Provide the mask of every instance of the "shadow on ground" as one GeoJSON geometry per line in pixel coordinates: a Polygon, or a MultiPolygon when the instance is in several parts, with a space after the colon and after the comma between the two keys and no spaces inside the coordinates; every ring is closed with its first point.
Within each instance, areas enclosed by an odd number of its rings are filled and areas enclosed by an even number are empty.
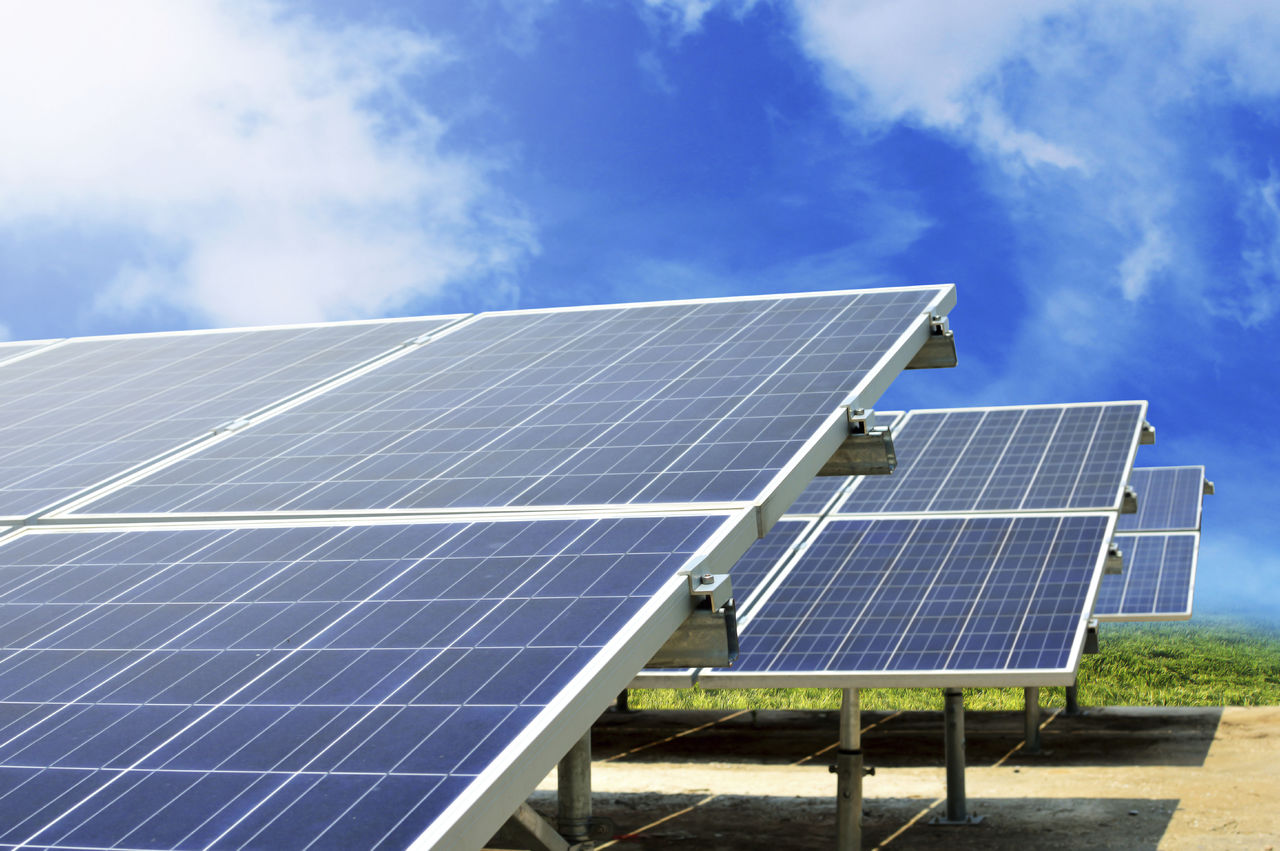
{"type": "MultiPolygon", "coordinates": [[[[1042,755],[1031,755],[1023,747],[1023,714],[1019,712],[966,712],[966,763],[971,766],[1010,764],[1069,766],[1203,765],[1223,713],[1220,708],[1165,708],[1096,708],[1075,716],[1043,714],[1042,755]]],[[[797,711],[644,711],[604,714],[593,728],[593,758],[633,762],[734,761],[762,764],[790,764],[828,752],[838,736],[838,712],[797,711]]],[[[941,712],[866,712],[862,714],[863,744],[867,764],[888,767],[919,767],[943,765],[943,725],[941,712]]]]}
{"type": "MultiPolygon", "coordinates": [[[[929,824],[929,817],[941,809],[919,799],[871,799],[866,802],[863,824],[863,849],[883,847],[904,851],[944,847],[950,851],[981,849],[1073,848],[1156,849],[1165,833],[1178,800],[1107,798],[1026,798],[970,799],[971,809],[985,818],[972,826],[939,826],[929,824]]],[[[593,796],[594,815],[609,818],[617,829],[614,842],[596,846],[620,849],[698,849],[702,851],[766,851],[831,848],[835,832],[835,806],[832,798],[798,798],[777,796],[624,794],[593,796]]],[[[548,817],[555,814],[555,793],[539,792],[529,802],[548,817]]]]}

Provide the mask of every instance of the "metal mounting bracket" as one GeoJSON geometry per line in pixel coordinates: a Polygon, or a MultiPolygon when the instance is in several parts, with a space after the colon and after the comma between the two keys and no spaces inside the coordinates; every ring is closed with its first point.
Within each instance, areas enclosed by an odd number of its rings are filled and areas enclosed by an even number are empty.
{"type": "Polygon", "coordinates": [[[897,463],[891,432],[888,427],[874,427],[874,411],[870,409],[846,409],[849,433],[841,445],[816,474],[820,476],[881,475],[892,473],[897,463]]]}
{"type": "Polygon", "coordinates": [[[540,814],[526,803],[522,802],[513,814],[489,843],[497,847],[516,847],[530,849],[530,851],[569,851],[573,848],[540,814]]]}
{"type": "Polygon", "coordinates": [[[1141,426],[1139,443],[1142,445],[1154,445],[1156,442],[1156,429],[1148,422],[1144,420],[1141,426]]]}
{"type": "Polygon", "coordinates": [[[213,435],[237,431],[249,425],[251,421],[246,417],[242,417],[225,422],[216,426],[211,431],[213,435]]]}
{"type": "Polygon", "coordinates": [[[1117,575],[1122,573],[1123,569],[1123,552],[1116,543],[1112,542],[1108,544],[1108,550],[1104,566],[1104,574],[1111,575],[1117,575]]]}
{"type": "Polygon", "coordinates": [[[683,623],[644,667],[653,668],[727,667],[736,659],[739,651],[736,616],[730,576],[726,574],[703,573],[689,575],[690,593],[698,603],[683,623]]]}
{"type": "Polygon", "coordinates": [[[1122,497],[1120,511],[1121,514],[1136,514],[1138,511],[1138,493],[1130,486],[1126,484],[1122,497]]]}
{"type": "Polygon", "coordinates": [[[1096,655],[1100,653],[1098,635],[1098,622],[1092,619],[1087,623],[1084,645],[1082,653],[1086,655],[1096,655]]]}
{"type": "Polygon", "coordinates": [[[950,330],[947,317],[935,315],[930,318],[930,335],[917,353],[904,369],[941,368],[956,367],[958,362],[954,340],[954,333],[950,330]]]}
{"type": "Polygon", "coordinates": [[[1215,487],[1212,481],[1205,479],[1204,478],[1202,488],[1202,495],[1215,495],[1215,487]]]}

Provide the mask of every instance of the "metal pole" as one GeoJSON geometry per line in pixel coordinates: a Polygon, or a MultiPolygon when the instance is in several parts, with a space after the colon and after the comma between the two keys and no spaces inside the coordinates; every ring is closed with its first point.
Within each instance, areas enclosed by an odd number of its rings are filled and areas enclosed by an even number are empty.
{"type": "Polygon", "coordinates": [[[1027,687],[1023,690],[1025,694],[1024,703],[1024,736],[1026,744],[1025,750],[1030,753],[1039,753],[1041,749],[1040,727],[1039,687],[1027,687]]]}
{"type": "Polygon", "coordinates": [[[946,810],[948,823],[962,823],[967,821],[965,786],[964,780],[965,763],[964,711],[962,690],[957,688],[946,688],[944,692],[944,731],[947,795],[946,810]]]}
{"type": "Polygon", "coordinates": [[[616,711],[624,713],[629,711],[629,698],[627,689],[623,689],[616,698],[615,707],[616,711]]]}
{"type": "Polygon", "coordinates": [[[860,740],[860,709],[858,688],[843,688],[840,716],[839,743],[835,769],[837,776],[837,851],[861,851],[861,829],[863,758],[860,740]]]}
{"type": "Polygon", "coordinates": [[[558,764],[558,783],[557,830],[570,844],[590,840],[591,804],[591,732],[589,728],[587,733],[575,744],[558,764]]]}
{"type": "Polygon", "coordinates": [[[1078,684],[1075,682],[1065,688],[1065,714],[1070,715],[1077,715],[1080,711],[1078,700],[1078,684]]]}

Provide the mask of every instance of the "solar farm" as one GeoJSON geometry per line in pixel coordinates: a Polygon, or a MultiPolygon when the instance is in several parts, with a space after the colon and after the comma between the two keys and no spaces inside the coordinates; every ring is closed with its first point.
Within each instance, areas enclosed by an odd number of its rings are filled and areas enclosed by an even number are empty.
{"type": "Polygon", "coordinates": [[[874,405],[904,370],[955,366],[952,285],[534,310],[215,331],[0,343],[0,625],[6,642],[0,668],[0,847],[61,849],[290,848],[586,849],[607,836],[591,807],[591,726],[631,688],[840,688],[842,699],[830,792],[837,811],[830,847],[859,849],[864,776],[861,688],[944,688],[945,825],[967,825],[963,689],[992,686],[1025,688],[1025,749],[1039,747],[1041,687],[1064,687],[1071,712],[1083,655],[1097,653],[1099,625],[1191,617],[1203,497],[1214,492],[1202,466],[1144,467],[1139,447],[1156,439],[1142,400],[880,412],[874,405]],[[555,817],[546,818],[526,801],[551,771],[559,772],[555,817]]]}

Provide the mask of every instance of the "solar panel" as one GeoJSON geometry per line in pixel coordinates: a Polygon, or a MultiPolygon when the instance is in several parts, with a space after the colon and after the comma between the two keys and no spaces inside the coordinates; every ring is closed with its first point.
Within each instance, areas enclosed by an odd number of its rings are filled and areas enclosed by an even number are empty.
{"type": "Polygon", "coordinates": [[[28,341],[6,342],[0,343],[0,364],[24,355],[27,355],[56,341],[52,340],[28,341]]]}
{"type": "Polygon", "coordinates": [[[1129,481],[1138,496],[1138,514],[1122,515],[1117,528],[1121,531],[1166,531],[1199,529],[1204,485],[1204,468],[1200,466],[1182,466],[1178,467],[1133,468],[1129,481]]]}
{"type": "Polygon", "coordinates": [[[927,314],[950,306],[950,286],[483,315],[402,358],[237,434],[96,502],[90,510],[103,513],[211,512],[469,508],[564,505],[650,505],[679,502],[722,503],[756,499],[811,443],[825,422],[834,434],[838,406],[880,393],[893,373],[886,364],[905,365],[927,329],[927,314]]]}
{"type": "Polygon", "coordinates": [[[1178,620],[1190,618],[1199,540],[1197,531],[1160,534],[1116,535],[1116,542],[1124,554],[1124,568],[1121,574],[1103,576],[1093,613],[1100,620],[1178,620]]]}
{"type": "Polygon", "coordinates": [[[932,287],[771,298],[484,315],[391,364],[223,441],[93,505],[94,512],[222,512],[394,508],[480,508],[507,505],[721,503],[756,498],[807,443],[860,386],[883,383],[885,354],[904,348],[905,336],[951,295],[952,289],[932,287]]]}
{"type": "Polygon", "coordinates": [[[1113,402],[1092,404],[912,411],[898,425],[893,436],[899,466],[891,476],[860,476],[837,510],[840,514],[867,513],[1118,509],[1146,410],[1146,402],[1113,402]]]}
{"type": "Polygon", "coordinates": [[[1069,684],[1073,678],[1087,625],[1088,610],[1114,524],[1114,514],[1077,513],[1060,515],[924,516],[905,518],[828,517],[802,551],[739,620],[740,656],[732,669],[704,670],[699,681],[707,687],[838,686],[844,687],[1069,684]]]}
{"type": "Polygon", "coordinates": [[[687,579],[677,575],[695,557],[718,558],[730,528],[752,521],[748,511],[737,516],[628,517],[251,528],[174,528],[25,531],[0,546],[0,844],[52,848],[303,847],[405,847],[416,839],[431,847],[479,847],[690,609],[687,579]]]}
{"type": "Polygon", "coordinates": [[[0,367],[0,516],[25,517],[209,433],[214,427],[290,396],[387,351],[409,338],[446,325],[452,317],[437,317],[414,320],[217,332],[158,334],[72,339],[0,367]]]}

